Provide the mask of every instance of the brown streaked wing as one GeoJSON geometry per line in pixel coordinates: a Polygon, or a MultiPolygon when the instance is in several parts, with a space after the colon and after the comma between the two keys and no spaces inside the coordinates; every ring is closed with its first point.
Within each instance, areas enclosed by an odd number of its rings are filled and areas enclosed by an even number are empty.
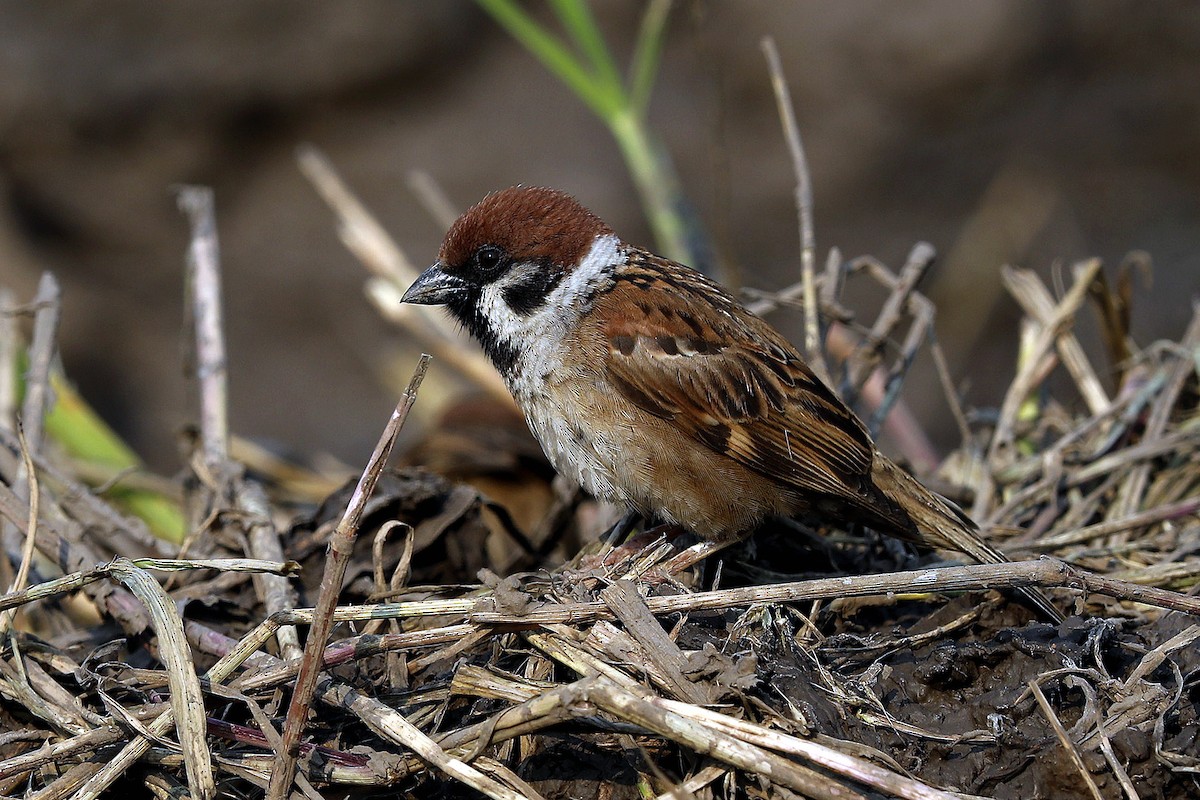
{"type": "Polygon", "coordinates": [[[764,475],[797,489],[863,501],[869,481],[874,448],[862,424],[812,373],[788,341],[760,319],[750,314],[714,283],[691,271],[683,275],[651,259],[636,264],[641,270],[614,286],[605,302],[614,312],[604,326],[609,346],[605,368],[608,378],[628,400],[651,414],[674,421],[687,435],[764,475]]]}

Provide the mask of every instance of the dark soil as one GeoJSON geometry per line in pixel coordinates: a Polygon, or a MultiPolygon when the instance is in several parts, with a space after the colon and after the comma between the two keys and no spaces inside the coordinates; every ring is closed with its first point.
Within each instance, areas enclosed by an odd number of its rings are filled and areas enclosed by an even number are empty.
{"type": "MultiPolygon", "coordinates": [[[[752,664],[753,674],[725,696],[724,712],[752,720],[772,719],[799,735],[848,742],[896,770],[939,788],[996,798],[1091,798],[1091,793],[1029,687],[1036,681],[1065,730],[1093,728],[1096,714],[1108,717],[1111,751],[1143,799],[1197,797],[1195,774],[1168,769],[1200,754],[1200,655],[1191,647],[1172,652],[1159,667],[1131,680],[1147,653],[1188,627],[1192,621],[1181,613],[1143,618],[1075,615],[1058,625],[1042,622],[1015,600],[996,593],[969,593],[950,598],[935,596],[836,601],[818,609],[777,606],[661,620],[685,652],[709,650],[727,657],[722,664],[752,664]]],[[[709,762],[692,752],[655,737],[605,732],[573,724],[522,739],[518,748],[492,748],[523,779],[548,798],[639,798],[639,774],[657,774],[669,783],[681,781],[709,762]]],[[[763,531],[748,544],[723,554],[722,586],[853,574],[855,564],[878,571],[911,568],[931,560],[886,540],[845,538],[835,543],[808,537],[791,525],[763,531]],[[800,564],[822,572],[786,572],[800,564]]],[[[408,507],[380,509],[388,517],[421,512],[437,520],[445,533],[433,559],[418,557],[417,575],[469,584],[479,549],[454,543],[458,536],[477,541],[484,527],[479,505],[466,507],[448,527],[444,512],[451,485],[417,470],[394,475],[390,488],[407,497],[408,507]]],[[[521,674],[529,652],[512,634],[504,651],[490,640],[418,678],[411,693],[444,689],[460,664],[471,663],[521,674]]],[[[1080,756],[1103,798],[1124,795],[1096,739],[1080,756]]],[[[788,796],[755,777],[739,773],[737,779],[707,787],[713,797],[788,796]]],[[[470,722],[503,706],[451,698],[442,709],[445,730],[470,722]]],[[[462,786],[427,772],[406,788],[410,797],[461,796],[462,786]]],[[[544,571],[501,587],[515,597],[544,592],[544,571]]],[[[576,677],[560,669],[552,679],[568,681],[576,677]]]]}

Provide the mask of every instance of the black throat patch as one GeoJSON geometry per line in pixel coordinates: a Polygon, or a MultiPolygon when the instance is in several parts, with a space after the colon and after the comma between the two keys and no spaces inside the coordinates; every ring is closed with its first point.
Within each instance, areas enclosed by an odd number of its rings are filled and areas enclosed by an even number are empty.
{"type": "Polygon", "coordinates": [[[447,304],[446,308],[467,330],[480,344],[486,354],[502,377],[509,379],[520,354],[519,348],[509,341],[500,339],[486,318],[479,310],[479,290],[475,290],[447,304]]]}

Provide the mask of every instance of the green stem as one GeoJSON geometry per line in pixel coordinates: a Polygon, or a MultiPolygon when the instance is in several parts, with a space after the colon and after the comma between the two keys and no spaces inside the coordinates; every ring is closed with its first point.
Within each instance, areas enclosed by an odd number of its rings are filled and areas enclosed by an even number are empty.
{"type": "Polygon", "coordinates": [[[545,68],[561,80],[595,113],[603,118],[619,103],[607,86],[603,84],[583,66],[560,41],[545,30],[526,12],[512,0],[477,0],[480,6],[495,19],[497,23],[539,60],[545,68]]]}
{"type": "Polygon", "coordinates": [[[671,0],[652,0],[647,7],[640,26],[631,62],[628,81],[629,87],[629,103],[639,116],[644,116],[656,76],[660,58],[666,22],[670,8],[671,0]]]}
{"type": "Polygon", "coordinates": [[[552,8],[579,54],[571,51],[566,44],[546,30],[514,0],[476,0],[482,8],[568,87],[608,126],[629,169],[660,250],[667,258],[700,267],[689,244],[688,230],[680,211],[682,204],[682,192],[663,150],[645,125],[645,111],[656,73],[670,0],[653,0],[647,7],[632,58],[628,90],[621,79],[586,0],[552,0],[552,8]]]}
{"type": "MultiPolygon", "coordinates": [[[[138,457],[100,417],[61,374],[55,374],[50,378],[56,401],[48,411],[45,422],[46,431],[71,458],[109,469],[114,473],[143,470],[144,466],[138,457]]],[[[138,488],[125,487],[119,481],[107,489],[106,494],[126,511],[140,517],[156,535],[169,541],[180,542],[186,531],[186,524],[177,502],[156,492],[138,488]]]]}
{"type": "Polygon", "coordinates": [[[680,194],[677,182],[658,145],[640,117],[630,108],[624,108],[605,120],[623,155],[640,196],[644,211],[664,256],[688,265],[696,263],[688,243],[686,227],[677,202],[680,194]]]}
{"type": "Polygon", "coordinates": [[[565,29],[590,63],[596,83],[605,86],[618,97],[625,93],[620,76],[597,25],[586,0],[552,0],[552,5],[565,29]]]}

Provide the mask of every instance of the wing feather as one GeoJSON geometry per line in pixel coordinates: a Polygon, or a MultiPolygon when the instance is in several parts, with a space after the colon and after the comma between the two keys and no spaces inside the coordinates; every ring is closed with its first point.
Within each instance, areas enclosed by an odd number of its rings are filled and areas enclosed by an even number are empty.
{"type": "Polygon", "coordinates": [[[636,279],[616,282],[611,291],[611,308],[636,308],[638,313],[612,316],[606,326],[609,347],[604,369],[610,381],[626,399],[650,413],[673,422],[694,439],[787,486],[851,500],[857,504],[871,501],[870,478],[874,447],[860,421],[814,375],[791,344],[766,323],[746,311],[720,287],[698,273],[681,274],[676,266],[645,256],[636,279]],[[684,294],[686,312],[680,312],[679,294],[684,294]]]}

